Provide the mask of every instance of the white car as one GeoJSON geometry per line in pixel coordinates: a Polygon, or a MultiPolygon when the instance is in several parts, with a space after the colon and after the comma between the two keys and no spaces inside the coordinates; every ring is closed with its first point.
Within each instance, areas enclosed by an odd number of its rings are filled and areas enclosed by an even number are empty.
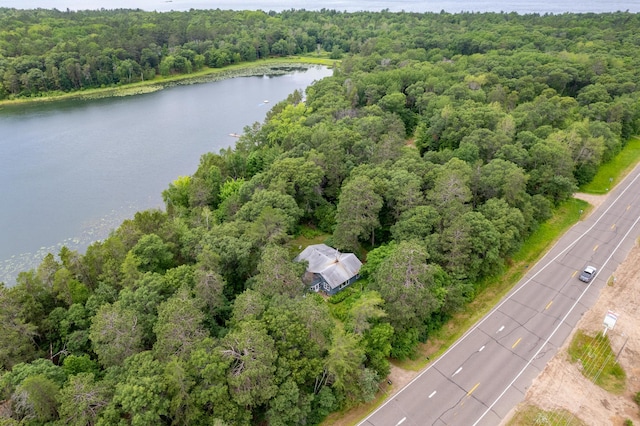
{"type": "Polygon", "coordinates": [[[595,275],[597,271],[596,267],[590,266],[586,266],[582,272],[579,277],[580,280],[586,283],[590,282],[591,280],[595,275]]]}

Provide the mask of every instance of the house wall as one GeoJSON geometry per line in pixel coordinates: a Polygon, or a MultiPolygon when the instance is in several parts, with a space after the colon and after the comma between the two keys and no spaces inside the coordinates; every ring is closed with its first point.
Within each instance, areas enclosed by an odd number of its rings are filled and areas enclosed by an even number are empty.
{"type": "Polygon", "coordinates": [[[359,275],[358,274],[351,278],[347,281],[336,288],[332,289],[330,287],[319,274],[314,274],[314,279],[310,285],[310,289],[317,292],[322,291],[330,296],[334,295],[340,291],[347,287],[359,279],[359,275]]]}
{"type": "Polygon", "coordinates": [[[326,292],[329,296],[335,295],[337,293],[341,290],[339,286],[326,292]]]}
{"type": "Polygon", "coordinates": [[[309,288],[313,291],[317,292],[322,291],[326,291],[324,287],[329,287],[328,286],[324,279],[318,274],[314,274],[312,282],[309,284],[309,288]]]}

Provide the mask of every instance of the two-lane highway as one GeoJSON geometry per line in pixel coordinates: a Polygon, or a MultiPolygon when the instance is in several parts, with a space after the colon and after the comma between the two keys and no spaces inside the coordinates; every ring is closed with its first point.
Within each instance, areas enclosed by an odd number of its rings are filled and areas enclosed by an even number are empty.
{"type": "Polygon", "coordinates": [[[437,425],[498,425],[514,406],[522,400],[527,389],[565,340],[586,310],[593,305],[602,287],[629,252],[640,233],[640,166],[636,168],[608,197],[606,201],[588,218],[572,227],[547,254],[496,307],[410,383],[361,422],[361,426],[437,425]],[[578,275],[587,264],[598,268],[597,274],[588,284],[579,280],[578,275]]]}

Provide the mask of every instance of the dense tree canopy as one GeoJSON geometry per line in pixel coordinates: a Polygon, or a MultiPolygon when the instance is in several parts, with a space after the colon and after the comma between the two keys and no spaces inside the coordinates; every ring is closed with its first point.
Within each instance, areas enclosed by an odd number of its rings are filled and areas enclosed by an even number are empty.
{"type": "Polygon", "coordinates": [[[140,212],[83,254],[66,249],[46,257],[38,269],[20,273],[15,287],[0,287],[0,394],[10,418],[35,424],[58,421],[67,424],[318,424],[328,413],[372,398],[389,370],[388,357],[406,357],[455,311],[475,296],[479,283],[497,273],[538,225],[550,217],[554,206],[567,199],[640,130],[640,58],[639,15],[626,13],[572,15],[357,13],[293,10],[281,12],[203,10],[163,13],[124,10],[72,12],[4,9],[0,9],[0,99],[121,84],[278,55],[323,51],[342,59],[333,74],[273,107],[265,121],[246,128],[234,149],[204,154],[194,175],[176,178],[162,194],[167,209],[140,212]],[[291,261],[302,247],[291,238],[308,233],[324,236],[335,247],[352,250],[366,260],[360,281],[327,300],[302,285],[304,265],[291,261]]]}

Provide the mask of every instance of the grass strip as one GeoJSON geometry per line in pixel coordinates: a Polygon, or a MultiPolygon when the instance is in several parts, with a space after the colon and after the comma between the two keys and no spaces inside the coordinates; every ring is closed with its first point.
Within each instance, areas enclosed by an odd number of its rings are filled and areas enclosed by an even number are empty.
{"type": "Polygon", "coordinates": [[[609,340],[607,336],[599,333],[594,336],[587,335],[584,331],[578,330],[575,334],[569,347],[568,352],[573,362],[579,362],[581,367],[580,371],[586,378],[605,390],[616,395],[620,395],[626,390],[626,374],[620,365],[616,362],[616,355],[613,351],[609,340]]]}
{"type": "Polygon", "coordinates": [[[537,261],[555,244],[557,240],[591,208],[587,202],[576,199],[569,199],[556,208],[553,217],[541,225],[529,236],[520,249],[509,261],[507,266],[500,275],[487,278],[478,285],[479,291],[474,300],[468,304],[456,314],[438,331],[431,336],[428,342],[419,346],[416,358],[400,361],[394,361],[394,365],[404,369],[418,371],[424,368],[428,363],[427,356],[432,359],[443,353],[474,324],[491,310],[520,280],[537,261]]]}
{"type": "MultiPolygon", "coordinates": [[[[520,249],[513,257],[500,275],[485,279],[479,286],[479,291],[474,300],[468,304],[444,324],[442,328],[432,335],[426,343],[419,345],[414,358],[405,360],[392,360],[393,365],[405,370],[420,371],[442,354],[470,328],[493,308],[520,280],[533,264],[541,259],[563,234],[592,208],[586,201],[575,199],[570,199],[558,206],[554,211],[553,217],[541,225],[529,236],[520,249]]],[[[321,424],[356,425],[365,417],[383,403],[386,399],[386,393],[379,393],[374,401],[332,414],[321,424]]]]}
{"type": "Polygon", "coordinates": [[[567,425],[578,426],[585,425],[585,423],[566,410],[560,410],[546,411],[536,406],[530,405],[523,405],[525,406],[519,407],[515,415],[507,424],[507,426],[534,425],[567,425]]]}
{"type": "Polygon", "coordinates": [[[621,152],[616,155],[612,160],[600,166],[596,175],[591,182],[582,186],[579,191],[592,194],[605,194],[618,183],[633,169],[640,159],[640,137],[633,135],[629,140],[621,152]]]}

